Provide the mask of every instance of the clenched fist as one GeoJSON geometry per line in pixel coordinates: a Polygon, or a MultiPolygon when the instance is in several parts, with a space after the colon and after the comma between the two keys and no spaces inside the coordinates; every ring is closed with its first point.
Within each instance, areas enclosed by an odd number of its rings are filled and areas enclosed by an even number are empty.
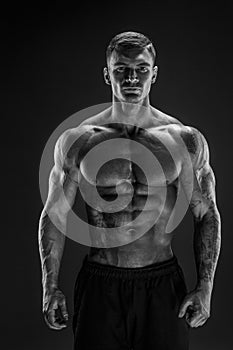
{"type": "Polygon", "coordinates": [[[55,288],[48,288],[44,290],[43,299],[43,312],[45,320],[48,326],[52,329],[56,330],[60,330],[66,327],[67,327],[68,315],[66,304],[65,297],[61,291],[57,288],[53,287],[55,288]]]}
{"type": "Polygon", "coordinates": [[[184,299],[184,300],[180,308],[179,315],[181,319],[184,315],[186,320],[186,321],[189,325],[191,328],[202,326],[207,320],[210,316],[210,302],[211,296],[209,292],[201,290],[202,289],[197,289],[187,294],[187,295],[184,299]]]}

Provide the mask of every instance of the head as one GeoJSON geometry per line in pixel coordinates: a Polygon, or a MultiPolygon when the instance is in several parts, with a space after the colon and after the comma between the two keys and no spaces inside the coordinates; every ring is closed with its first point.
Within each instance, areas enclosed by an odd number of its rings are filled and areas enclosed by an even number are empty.
{"type": "Polygon", "coordinates": [[[148,97],[152,84],[156,81],[157,71],[158,67],[155,64],[156,53],[153,45],[149,38],[140,33],[132,32],[125,32],[117,35],[113,38],[107,48],[106,55],[107,65],[104,69],[104,78],[106,83],[111,86],[113,94],[116,100],[124,102],[138,103],[148,97]]]}

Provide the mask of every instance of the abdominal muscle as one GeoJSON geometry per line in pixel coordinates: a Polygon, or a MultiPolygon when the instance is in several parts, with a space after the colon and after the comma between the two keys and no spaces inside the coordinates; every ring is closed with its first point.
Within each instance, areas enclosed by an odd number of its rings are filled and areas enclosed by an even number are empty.
{"type": "MultiPolygon", "coordinates": [[[[152,210],[139,212],[136,214],[140,216],[140,225],[134,226],[130,224],[134,220],[136,211],[130,212],[126,210],[114,214],[114,221],[112,213],[108,214],[98,213],[87,207],[88,220],[90,224],[100,227],[108,233],[107,229],[109,226],[117,228],[114,234],[117,239],[115,245],[108,245],[105,249],[103,245],[98,248],[98,244],[94,244],[90,249],[88,256],[88,260],[97,262],[102,264],[120,267],[143,267],[158,262],[169,260],[173,255],[171,244],[173,233],[166,233],[166,227],[171,214],[176,197],[176,191],[174,186],[168,186],[166,200],[163,204],[163,208],[158,208],[160,201],[158,198],[154,204],[154,211],[158,211],[159,216],[156,222],[151,219],[156,217],[152,210]],[[128,228],[119,226],[124,226],[129,224],[128,228]],[[160,214],[159,209],[163,211],[160,214]],[[148,229],[145,229],[147,225],[148,229]]],[[[95,236],[95,230],[92,225],[90,233],[91,237],[95,236]]]]}

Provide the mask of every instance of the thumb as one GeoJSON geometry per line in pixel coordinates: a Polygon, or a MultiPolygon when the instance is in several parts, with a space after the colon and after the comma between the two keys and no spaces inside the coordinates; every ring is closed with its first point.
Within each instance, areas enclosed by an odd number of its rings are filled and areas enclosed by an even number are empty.
{"type": "Polygon", "coordinates": [[[189,300],[184,301],[180,308],[179,315],[177,315],[181,318],[184,316],[188,307],[193,304],[193,301],[189,299],[189,300]]]}

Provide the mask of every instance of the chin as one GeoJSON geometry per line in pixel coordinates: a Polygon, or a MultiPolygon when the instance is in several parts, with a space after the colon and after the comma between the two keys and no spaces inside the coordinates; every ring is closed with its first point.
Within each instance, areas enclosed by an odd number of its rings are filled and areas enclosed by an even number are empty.
{"type": "Polygon", "coordinates": [[[126,94],[122,96],[124,101],[125,102],[129,102],[136,103],[141,101],[141,95],[135,94],[126,94]]]}

